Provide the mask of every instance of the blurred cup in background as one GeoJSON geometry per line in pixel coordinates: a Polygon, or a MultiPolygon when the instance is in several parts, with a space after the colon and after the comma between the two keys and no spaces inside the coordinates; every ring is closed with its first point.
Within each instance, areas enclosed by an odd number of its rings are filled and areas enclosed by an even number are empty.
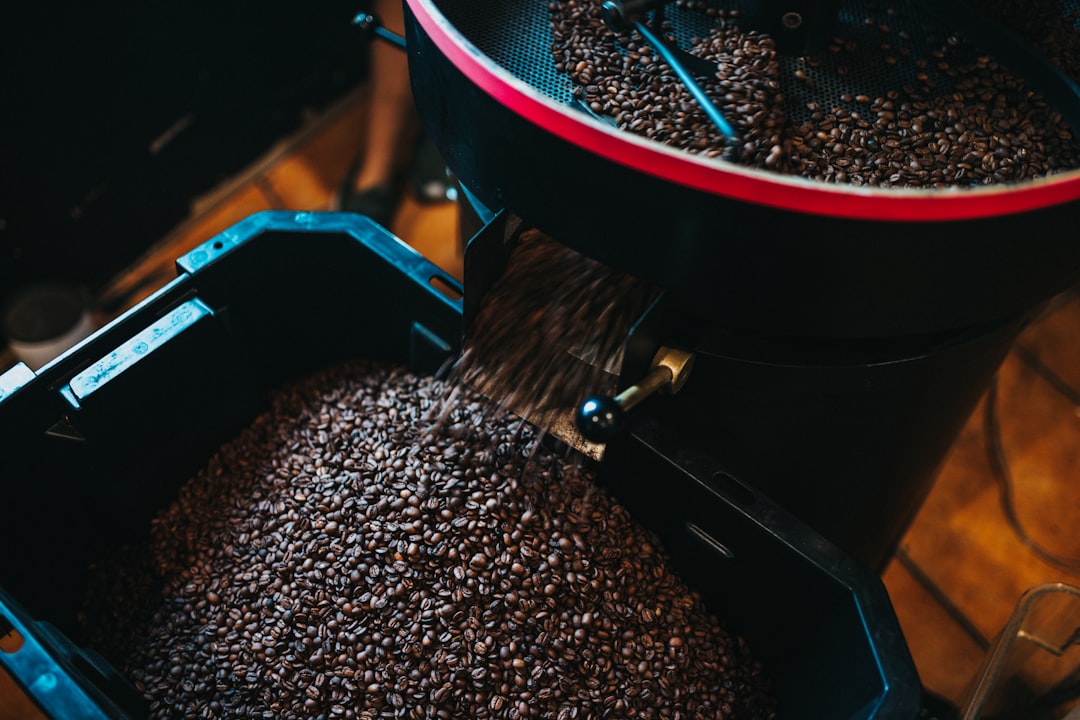
{"type": "Polygon", "coordinates": [[[4,334],[15,357],[36,372],[40,368],[91,334],[94,329],[93,318],[84,294],[72,287],[60,284],[41,284],[24,288],[15,294],[5,307],[0,322],[4,334]]]}

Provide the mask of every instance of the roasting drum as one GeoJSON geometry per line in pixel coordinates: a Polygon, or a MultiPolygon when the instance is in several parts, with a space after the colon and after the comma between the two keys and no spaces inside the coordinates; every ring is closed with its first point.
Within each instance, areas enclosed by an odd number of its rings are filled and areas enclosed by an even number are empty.
{"type": "MultiPolygon", "coordinates": [[[[1075,282],[1080,266],[1080,170],[1072,169],[1024,183],[943,189],[895,189],[826,183],[701,157],[620,130],[572,106],[570,78],[555,71],[547,0],[405,0],[408,49],[415,97],[428,132],[457,176],[488,207],[508,209],[562,242],[615,267],[658,283],[682,311],[722,326],[787,337],[872,338],[923,336],[998,323],[1023,315],[1075,282]]],[[[844,79],[852,93],[870,92],[889,80],[883,63],[865,62],[844,79]]],[[[931,22],[914,3],[890,3],[890,23],[908,23],[916,43],[931,22]]],[[[886,8],[844,1],[836,35],[861,32],[862,19],[886,8]]],[[[688,13],[673,7],[668,13],[683,48],[695,33],[704,34],[688,13]]],[[[822,92],[835,91],[839,78],[818,67],[822,92]]],[[[800,59],[784,58],[788,74],[800,59]]],[[[890,73],[913,72],[902,65],[890,73]]]]}

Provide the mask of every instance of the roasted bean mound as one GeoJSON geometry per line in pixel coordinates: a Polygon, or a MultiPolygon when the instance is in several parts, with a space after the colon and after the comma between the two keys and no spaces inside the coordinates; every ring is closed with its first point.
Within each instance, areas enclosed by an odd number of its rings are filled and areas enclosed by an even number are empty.
{"type": "Polygon", "coordinates": [[[154,522],[147,547],[126,554],[126,571],[102,562],[84,616],[86,623],[150,702],[153,717],[183,718],[769,718],[775,714],[764,675],[742,641],[726,632],[676,576],[660,546],[578,465],[541,447],[514,417],[497,413],[471,392],[459,392],[441,427],[432,431],[430,420],[446,397],[444,383],[387,365],[359,362],[330,368],[279,391],[268,411],[220,450],[154,522]]]}

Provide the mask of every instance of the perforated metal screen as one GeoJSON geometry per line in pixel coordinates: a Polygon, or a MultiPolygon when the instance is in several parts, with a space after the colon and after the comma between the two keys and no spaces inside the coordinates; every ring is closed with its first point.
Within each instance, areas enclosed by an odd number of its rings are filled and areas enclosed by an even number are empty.
{"type": "MultiPolygon", "coordinates": [[[[842,95],[881,97],[890,89],[915,82],[917,72],[926,72],[942,92],[949,92],[949,81],[939,73],[933,52],[944,43],[963,37],[956,29],[943,27],[913,3],[900,1],[884,3],[848,0],[842,4],[835,35],[847,43],[840,52],[823,51],[808,58],[785,57],[782,61],[782,82],[789,118],[799,122],[809,115],[805,105],[813,101],[825,107],[843,106],[842,95]],[[926,61],[925,69],[916,66],[919,59],[926,61]]],[[[491,59],[545,95],[561,103],[572,104],[570,77],[556,71],[550,48],[552,37],[547,0],[437,0],[437,6],[459,31],[491,59]]],[[[700,12],[684,10],[672,4],[667,12],[680,47],[689,48],[693,38],[706,35],[714,21],[700,12]]],[[[1065,12],[1080,11],[1080,0],[1063,0],[1065,12]]],[[[739,3],[716,0],[711,4],[718,8],[735,8],[739,3]]],[[[971,47],[967,52],[973,59],[978,50],[971,47]]]]}

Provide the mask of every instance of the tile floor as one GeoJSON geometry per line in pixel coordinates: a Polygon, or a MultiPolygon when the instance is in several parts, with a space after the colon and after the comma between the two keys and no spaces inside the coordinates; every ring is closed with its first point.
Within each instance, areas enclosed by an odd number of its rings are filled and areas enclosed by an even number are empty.
{"type": "MultiPolygon", "coordinates": [[[[1080,557],[1080,490],[1074,484],[1080,461],[1080,296],[1066,294],[1026,330],[999,373],[995,392],[985,398],[960,434],[933,490],[883,576],[926,688],[959,704],[990,644],[1025,589],[1051,580],[1080,585],[1080,557]],[[1014,516],[1028,537],[1022,537],[1003,510],[1002,474],[992,458],[1005,457],[1014,516]],[[987,423],[987,405],[991,405],[993,422],[987,423]]],[[[364,121],[365,95],[362,87],[294,136],[286,139],[240,176],[194,205],[190,217],[114,281],[104,299],[118,311],[130,306],[174,276],[173,259],[255,211],[267,209],[325,210],[358,145],[364,121]]],[[[456,207],[451,203],[424,206],[407,197],[390,229],[452,275],[461,278],[462,264],[456,233],[456,207]]],[[[12,360],[0,356],[0,368],[12,360]]]]}

